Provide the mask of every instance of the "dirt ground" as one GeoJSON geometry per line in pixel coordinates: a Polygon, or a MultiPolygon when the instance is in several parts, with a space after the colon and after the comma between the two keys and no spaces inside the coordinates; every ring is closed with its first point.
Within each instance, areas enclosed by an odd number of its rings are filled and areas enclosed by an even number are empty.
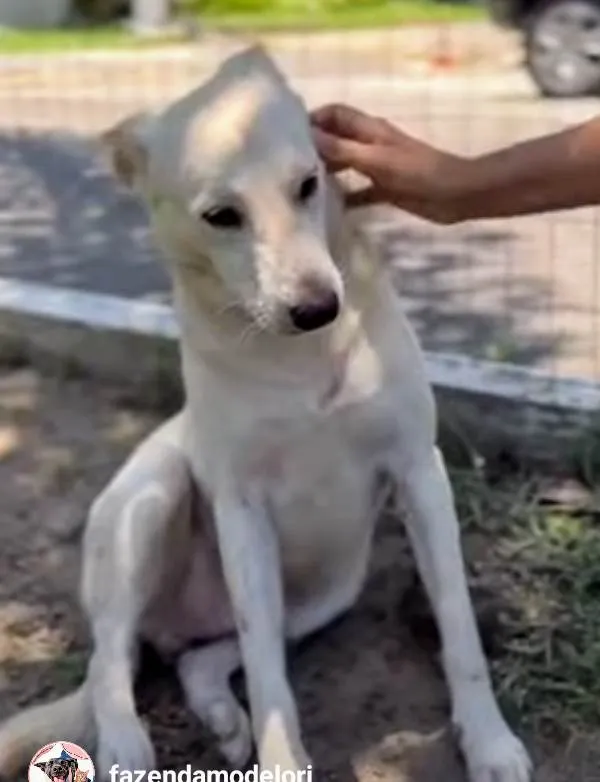
{"type": "MultiPolygon", "coordinates": [[[[121,390],[80,378],[60,380],[27,367],[0,371],[0,626],[0,719],[26,704],[47,699],[72,687],[82,676],[88,652],[87,632],[75,597],[80,561],[79,538],[89,503],[140,438],[156,423],[157,414],[133,409],[121,390]]],[[[400,526],[393,517],[382,519],[367,589],[354,611],[292,653],[291,669],[309,751],[323,778],[343,781],[464,782],[464,774],[448,729],[448,700],[433,646],[401,610],[415,575],[400,526]]],[[[184,707],[172,674],[151,658],[145,665],[140,688],[141,709],[148,718],[163,768],[191,763],[195,768],[220,768],[219,758],[184,707]]],[[[539,764],[539,782],[597,782],[600,778],[600,743],[589,737],[549,751],[538,741],[530,741],[539,764]]],[[[466,544],[470,558],[482,544],[467,534],[466,544]]]]}

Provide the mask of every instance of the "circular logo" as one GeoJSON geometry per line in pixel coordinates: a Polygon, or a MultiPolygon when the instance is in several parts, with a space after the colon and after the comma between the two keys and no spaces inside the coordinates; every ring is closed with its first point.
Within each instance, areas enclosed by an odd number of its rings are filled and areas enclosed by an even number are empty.
{"type": "Polygon", "coordinates": [[[93,763],[89,755],[84,749],[73,743],[64,741],[57,741],[41,748],[31,760],[28,771],[28,782],[94,782],[95,772],[93,763]]]}

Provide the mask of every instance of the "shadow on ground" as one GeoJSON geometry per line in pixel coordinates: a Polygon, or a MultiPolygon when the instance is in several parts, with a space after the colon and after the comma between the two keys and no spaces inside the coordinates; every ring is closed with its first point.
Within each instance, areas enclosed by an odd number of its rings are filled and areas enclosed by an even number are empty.
{"type": "Polygon", "coordinates": [[[0,142],[0,274],[25,280],[127,296],[153,297],[164,292],[167,286],[166,276],[158,263],[142,209],[128,194],[118,189],[111,178],[102,167],[98,152],[89,140],[66,134],[45,135],[21,134],[12,136],[1,134],[0,142]]]}
{"type": "MultiPolygon", "coordinates": [[[[55,134],[0,135],[0,276],[146,299],[168,300],[168,280],[158,261],[143,211],[130,195],[117,188],[102,166],[89,139],[63,133],[55,134]]],[[[398,284],[413,322],[426,348],[457,352],[496,360],[535,365],[553,357],[562,347],[563,338],[538,326],[534,332],[532,320],[549,307],[551,291],[539,280],[529,276],[519,260],[518,237],[511,232],[479,226],[435,230],[426,225],[396,218],[382,223],[375,233],[398,271],[398,284]]]]}
{"type": "Polygon", "coordinates": [[[453,352],[490,360],[535,366],[557,356],[564,348],[566,336],[542,328],[534,320],[544,318],[552,304],[551,284],[527,274],[526,267],[518,265],[519,256],[518,235],[506,230],[479,226],[438,229],[411,225],[401,226],[398,220],[396,225],[387,224],[382,233],[384,255],[393,267],[397,286],[410,319],[426,349],[453,352]]]}

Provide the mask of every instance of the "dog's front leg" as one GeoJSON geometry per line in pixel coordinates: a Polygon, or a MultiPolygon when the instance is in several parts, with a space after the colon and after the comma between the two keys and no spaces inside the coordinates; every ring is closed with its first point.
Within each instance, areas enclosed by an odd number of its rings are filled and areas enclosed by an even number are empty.
{"type": "Polygon", "coordinates": [[[435,614],[441,635],[443,662],[452,700],[453,720],[459,735],[472,782],[528,782],[531,772],[530,761],[521,743],[511,732],[501,714],[493,692],[469,594],[461,549],[459,528],[450,485],[441,455],[437,449],[432,448],[406,464],[399,456],[395,466],[396,478],[406,506],[406,522],[419,570],[435,614]]]}
{"type": "Polygon", "coordinates": [[[224,572],[234,611],[248,688],[253,730],[261,767],[275,772],[277,765],[281,769],[299,770],[306,767],[309,762],[302,743],[296,706],[286,671],[284,639],[284,604],[277,535],[264,502],[257,496],[236,497],[228,493],[215,501],[215,515],[224,572]]]}

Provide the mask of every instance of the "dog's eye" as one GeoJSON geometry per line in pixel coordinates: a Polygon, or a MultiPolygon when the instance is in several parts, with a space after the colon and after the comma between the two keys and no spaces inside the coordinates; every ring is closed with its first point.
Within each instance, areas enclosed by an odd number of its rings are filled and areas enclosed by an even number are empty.
{"type": "Polygon", "coordinates": [[[316,193],[318,186],[318,179],[317,175],[310,175],[304,179],[300,186],[298,193],[298,200],[303,203],[309,200],[316,193]]]}
{"type": "Polygon", "coordinates": [[[244,222],[242,213],[237,209],[233,207],[218,207],[203,213],[202,218],[213,227],[223,229],[241,228],[244,222]]]}

